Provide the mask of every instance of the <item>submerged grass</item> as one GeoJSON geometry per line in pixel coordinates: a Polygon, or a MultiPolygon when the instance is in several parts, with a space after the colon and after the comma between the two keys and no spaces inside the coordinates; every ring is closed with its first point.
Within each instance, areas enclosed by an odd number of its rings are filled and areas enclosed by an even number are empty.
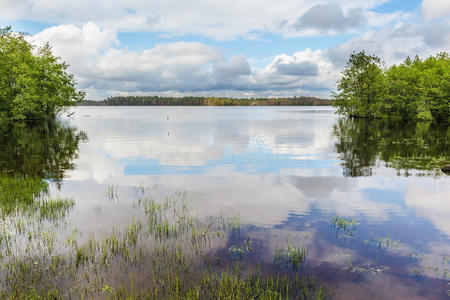
{"type": "MultiPolygon", "coordinates": [[[[33,222],[43,224],[61,217],[74,205],[73,201],[60,199],[40,201],[42,207],[34,221],[23,222],[20,230],[11,231],[11,226],[2,225],[1,236],[6,233],[0,252],[3,263],[0,274],[0,297],[15,299],[95,298],[126,299],[261,299],[326,299],[325,288],[313,278],[297,272],[293,275],[287,272],[273,271],[253,267],[242,260],[234,261],[224,265],[217,265],[214,248],[223,240],[240,232],[239,218],[222,216],[201,220],[191,213],[187,200],[187,193],[179,192],[159,202],[143,195],[138,202],[145,214],[145,219],[133,220],[123,228],[112,228],[110,232],[97,237],[81,238],[77,230],[73,230],[71,235],[62,240],[57,238],[56,229],[43,226],[37,226],[33,222]]],[[[297,270],[305,260],[306,252],[304,248],[289,247],[279,251],[277,261],[281,261],[297,270]]],[[[234,250],[247,253],[252,251],[253,241],[249,235],[243,244],[234,250]]],[[[8,224],[19,224],[11,216],[8,224]]]]}
{"type": "Polygon", "coordinates": [[[75,205],[75,200],[71,199],[65,199],[57,198],[55,199],[49,199],[41,200],[37,205],[39,211],[39,215],[41,219],[54,220],[59,220],[64,219],[66,215],[75,205]]]}
{"type": "Polygon", "coordinates": [[[118,201],[119,197],[118,196],[118,187],[117,183],[116,185],[109,184],[107,188],[106,196],[109,200],[113,202],[118,201]]]}
{"type": "Polygon", "coordinates": [[[338,231],[339,231],[350,234],[351,236],[356,231],[358,223],[357,223],[356,219],[353,218],[347,219],[343,217],[335,216],[333,222],[333,227],[338,231]]]}
{"type": "Polygon", "coordinates": [[[275,250],[274,259],[274,263],[277,265],[286,267],[291,266],[295,271],[299,269],[304,263],[306,259],[306,249],[302,247],[293,247],[289,245],[287,248],[278,249],[277,247],[275,250]]]}
{"type": "Polygon", "coordinates": [[[377,247],[380,249],[388,249],[394,247],[399,247],[399,240],[395,240],[391,238],[390,234],[385,235],[387,236],[373,236],[368,239],[364,240],[364,243],[377,247]]]}
{"type": "Polygon", "coordinates": [[[15,175],[12,176],[5,173],[0,173],[0,206],[2,214],[8,214],[18,210],[22,210],[26,209],[34,204],[35,199],[46,192],[47,192],[48,186],[47,182],[39,178],[15,175]]]}

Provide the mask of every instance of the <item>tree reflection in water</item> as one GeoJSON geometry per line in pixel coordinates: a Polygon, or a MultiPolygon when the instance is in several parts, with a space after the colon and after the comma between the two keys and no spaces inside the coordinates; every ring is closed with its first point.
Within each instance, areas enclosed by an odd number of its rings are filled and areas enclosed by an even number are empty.
{"type": "Polygon", "coordinates": [[[421,170],[420,175],[440,177],[443,173],[438,169],[446,164],[450,163],[450,127],[430,122],[405,122],[394,120],[376,120],[340,118],[333,127],[333,132],[336,139],[335,147],[340,156],[344,170],[344,176],[356,177],[361,176],[371,176],[376,165],[383,162],[386,167],[395,168],[399,175],[409,176],[411,170],[421,170]]]}
{"type": "Polygon", "coordinates": [[[54,182],[59,189],[66,170],[73,170],[75,166],[73,160],[78,157],[79,142],[87,140],[87,135],[66,123],[59,121],[49,121],[38,124],[22,123],[17,122],[0,124],[0,203],[2,212],[11,212],[18,208],[33,207],[35,198],[46,193],[49,181],[54,182]]]}

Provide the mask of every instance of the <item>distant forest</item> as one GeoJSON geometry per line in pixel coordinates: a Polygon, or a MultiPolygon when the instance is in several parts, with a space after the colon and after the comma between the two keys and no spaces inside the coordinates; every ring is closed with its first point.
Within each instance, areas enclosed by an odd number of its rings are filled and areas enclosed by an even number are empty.
{"type": "Polygon", "coordinates": [[[209,97],[170,97],[148,96],[114,96],[101,101],[87,100],[81,101],[79,105],[84,106],[327,106],[332,105],[333,101],[328,99],[324,99],[312,97],[302,97],[304,96],[285,98],[257,98],[243,99],[231,98],[209,97]]]}

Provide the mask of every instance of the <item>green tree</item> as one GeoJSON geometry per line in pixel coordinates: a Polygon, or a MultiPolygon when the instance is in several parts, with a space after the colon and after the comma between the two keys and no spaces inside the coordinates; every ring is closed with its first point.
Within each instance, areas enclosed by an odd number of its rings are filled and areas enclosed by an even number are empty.
{"type": "Polygon", "coordinates": [[[416,56],[414,60],[412,60],[408,57],[400,66],[394,65],[388,69],[386,73],[388,89],[386,100],[387,106],[388,108],[387,113],[391,115],[398,115],[405,119],[431,119],[431,115],[427,105],[424,93],[423,78],[419,65],[423,62],[416,56]]]}
{"type": "Polygon", "coordinates": [[[396,114],[400,114],[403,118],[432,119],[439,121],[446,121],[450,116],[450,59],[447,53],[441,53],[423,60],[416,56],[412,61],[409,57],[400,65],[390,67],[386,73],[388,85],[388,100],[392,109],[391,113],[396,114]]]}
{"type": "Polygon", "coordinates": [[[428,106],[432,116],[435,120],[443,122],[448,122],[450,118],[450,58],[448,53],[440,53],[434,57],[432,56],[422,62],[423,77],[423,85],[425,93],[425,100],[428,106]]]}
{"type": "Polygon", "coordinates": [[[75,90],[76,83],[72,75],[67,72],[68,65],[53,55],[49,43],[37,49],[25,39],[25,34],[12,32],[10,27],[0,29],[0,117],[16,120],[43,119],[53,118],[69,106],[75,105],[84,98],[85,92],[75,90]]]}
{"type": "Polygon", "coordinates": [[[356,117],[380,117],[383,107],[381,99],[385,96],[385,78],[382,66],[382,62],[379,57],[366,54],[364,50],[358,53],[352,53],[347,64],[345,69],[342,73],[342,77],[338,80],[337,88],[338,92],[333,95],[335,101],[334,105],[338,108],[338,112],[356,117]]]}
{"type": "Polygon", "coordinates": [[[441,53],[423,60],[417,56],[413,59],[408,57],[402,64],[391,66],[388,70],[381,68],[381,60],[375,56],[368,56],[363,51],[351,55],[346,68],[343,72],[337,86],[338,92],[334,94],[335,104],[338,113],[350,116],[367,117],[394,116],[409,120],[432,120],[443,123],[450,121],[450,59],[448,53],[441,53]]]}

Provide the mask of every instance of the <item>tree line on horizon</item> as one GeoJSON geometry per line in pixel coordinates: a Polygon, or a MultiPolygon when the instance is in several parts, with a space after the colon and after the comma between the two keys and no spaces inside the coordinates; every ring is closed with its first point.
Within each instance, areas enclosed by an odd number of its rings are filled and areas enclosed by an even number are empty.
{"type": "Polygon", "coordinates": [[[239,98],[190,96],[182,97],[141,96],[113,96],[101,101],[87,100],[81,101],[79,105],[86,106],[325,106],[333,104],[331,100],[312,97],[308,97],[302,96],[298,97],[276,98],[239,98]]]}
{"type": "Polygon", "coordinates": [[[334,104],[338,113],[352,117],[373,118],[379,118],[392,117],[407,120],[426,120],[442,122],[450,122],[450,58],[448,53],[440,53],[422,60],[417,56],[412,59],[408,56],[401,64],[386,67],[380,57],[369,55],[362,51],[351,55],[344,70],[337,84],[337,93],[333,94],[334,104]]]}

